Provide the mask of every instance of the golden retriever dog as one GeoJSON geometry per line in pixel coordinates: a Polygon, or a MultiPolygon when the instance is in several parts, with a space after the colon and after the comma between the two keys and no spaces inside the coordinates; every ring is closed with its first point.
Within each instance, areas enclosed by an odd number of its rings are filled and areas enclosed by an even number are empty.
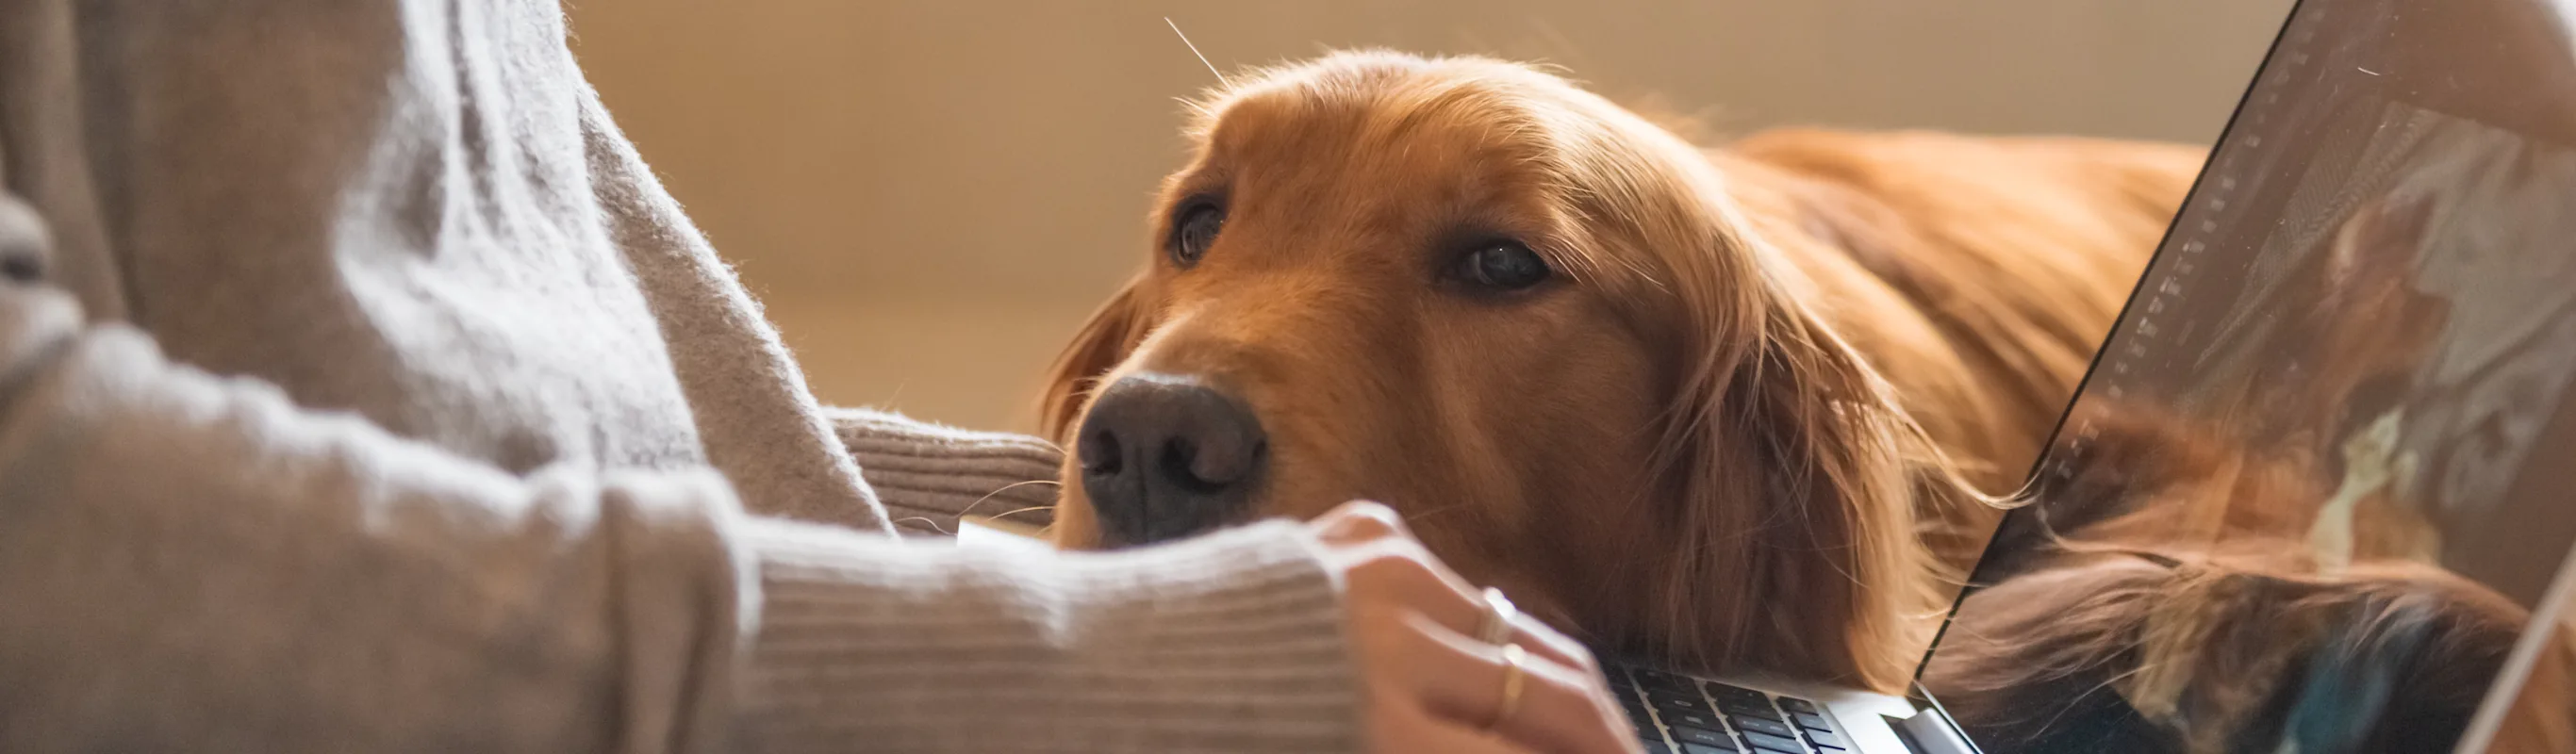
{"type": "Polygon", "coordinates": [[[2201,149],[2074,138],[1980,138],[1930,133],[1772,132],[1705,146],[1543,70],[1494,60],[1348,51],[1242,76],[1195,103],[1194,153],[1152,206],[1148,266],[1077,334],[1050,378],[1043,429],[1069,450],[1052,537],[1070,548],[1132,547],[1265,517],[1309,517],[1348,499],[1377,499],[1402,510],[1418,537],[1469,580],[1502,588],[1526,609],[1611,650],[1648,652],[1715,671],[1776,673],[1894,690],[1905,684],[1996,513],[1984,495],[2018,484],[2201,165],[2201,149]]]}

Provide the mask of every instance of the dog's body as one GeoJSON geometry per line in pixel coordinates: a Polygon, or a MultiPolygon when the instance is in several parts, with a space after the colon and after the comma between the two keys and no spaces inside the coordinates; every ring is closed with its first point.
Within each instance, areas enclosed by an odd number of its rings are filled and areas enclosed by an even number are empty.
{"type": "MultiPolygon", "coordinates": [[[[1731,181],[1746,218],[1815,283],[1810,296],[1823,318],[1889,381],[1899,404],[1971,483],[1990,493],[2007,493],[2022,482],[2201,165],[2202,151],[2168,145],[2067,138],[1981,138],[1932,133],[1858,133],[1775,130],[1707,152],[1731,181]]],[[[1999,512],[1986,506],[1924,509],[1939,560],[1953,569],[1972,567],[1999,512]]],[[[1942,496],[1926,496],[1918,503],[1941,504],[1942,496]]]]}
{"type": "Polygon", "coordinates": [[[2200,166],[2198,149],[2092,140],[1977,138],[1921,133],[1776,132],[1706,149],[1544,72],[1489,60],[1347,53],[1254,76],[1203,103],[1193,163],[1169,181],[1154,219],[1157,261],[1088,325],[1061,361],[1049,398],[1048,431],[1074,449],[1054,535],[1068,547],[1130,546],[1256,517],[1308,517],[1350,498],[1394,504],[1435,553],[1474,582],[1502,586],[1527,608],[1606,646],[1643,649],[1717,670],[1777,672],[1888,689],[1901,687],[1996,513],[1983,496],[2019,482],[2200,166]]]}
{"type": "Polygon", "coordinates": [[[1984,488],[2001,491],[2020,483],[2200,167],[2203,151],[2166,145],[2065,138],[1980,138],[1931,133],[1851,133],[1775,130],[1709,152],[1752,225],[1815,282],[1811,295],[1823,317],[1893,384],[1905,410],[1984,488]]]}

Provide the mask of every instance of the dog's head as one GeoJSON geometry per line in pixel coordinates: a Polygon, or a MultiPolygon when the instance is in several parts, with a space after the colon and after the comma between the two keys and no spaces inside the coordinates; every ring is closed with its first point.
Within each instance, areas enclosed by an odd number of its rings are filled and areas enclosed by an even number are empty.
{"type": "Polygon", "coordinates": [[[1924,572],[1909,509],[1928,447],[1879,378],[1803,303],[1797,275],[1739,218],[1716,169],[1687,142],[1606,100],[1533,68],[1484,59],[1345,52],[1247,77],[1198,103],[1191,162],[1167,180],[1151,215],[1149,267],[1099,312],[1060,359],[1046,403],[1047,431],[1071,450],[1055,537],[1069,547],[1122,547],[1162,541],[1261,517],[1308,517],[1351,498],[1395,505],[1434,552],[1471,579],[1502,586],[1530,609],[1604,642],[1655,649],[1712,665],[1763,666],[1898,685],[1914,658],[1852,654],[1912,630],[1934,598],[1911,581],[1924,572]]]}

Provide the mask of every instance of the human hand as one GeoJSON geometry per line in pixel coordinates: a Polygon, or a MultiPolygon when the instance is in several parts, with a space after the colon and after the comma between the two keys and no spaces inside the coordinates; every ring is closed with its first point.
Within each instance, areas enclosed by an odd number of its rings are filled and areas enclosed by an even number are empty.
{"type": "Polygon", "coordinates": [[[1308,523],[1327,548],[1327,564],[1341,573],[1345,584],[1348,621],[1366,696],[1366,735],[1372,752],[1543,752],[1569,754],[1623,754],[1643,750],[1632,728],[1611,697],[1594,656],[1579,643],[1532,618],[1513,613],[1502,645],[1477,638],[1495,612],[1481,594],[1439,562],[1405,529],[1395,511],[1375,503],[1353,501],[1308,523]]]}

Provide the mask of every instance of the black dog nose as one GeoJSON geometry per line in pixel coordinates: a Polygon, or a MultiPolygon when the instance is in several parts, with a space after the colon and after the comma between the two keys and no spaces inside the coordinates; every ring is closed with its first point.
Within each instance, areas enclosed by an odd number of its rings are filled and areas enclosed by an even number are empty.
{"type": "Polygon", "coordinates": [[[1141,374],[1120,379],[1098,394],[1083,421],[1076,450],[1083,472],[1082,485],[1096,512],[1106,544],[1117,546],[1146,544],[1206,531],[1235,519],[1247,506],[1251,490],[1261,481],[1267,458],[1266,436],[1256,417],[1242,402],[1187,378],[1141,374]]]}

